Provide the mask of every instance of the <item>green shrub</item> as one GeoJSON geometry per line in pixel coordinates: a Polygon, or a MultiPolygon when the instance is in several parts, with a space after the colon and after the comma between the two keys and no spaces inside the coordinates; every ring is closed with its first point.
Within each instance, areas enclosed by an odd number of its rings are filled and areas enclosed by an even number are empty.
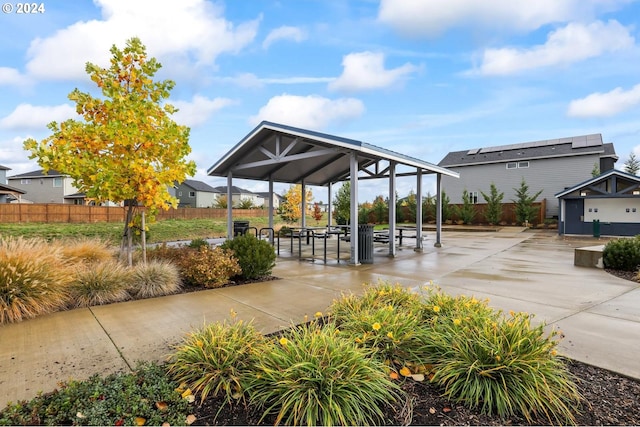
{"type": "Polygon", "coordinates": [[[603,262],[605,268],[628,271],[636,271],[640,265],[640,237],[636,237],[632,238],[622,238],[609,241],[605,246],[603,252],[603,262]]]}
{"type": "Polygon", "coordinates": [[[196,238],[192,240],[191,240],[189,244],[187,246],[190,248],[194,249],[198,249],[201,247],[210,247],[208,241],[202,238],[196,238]]]}
{"type": "Polygon", "coordinates": [[[178,269],[174,264],[168,261],[153,260],[146,263],[136,264],[130,272],[131,276],[129,280],[129,293],[135,298],[149,298],[177,293],[181,288],[181,281],[178,269]]]}
{"type": "Polygon", "coordinates": [[[531,422],[535,416],[544,416],[552,423],[564,424],[575,422],[573,412],[581,397],[565,365],[556,352],[557,332],[545,333],[543,323],[533,328],[530,323],[531,316],[525,313],[512,313],[506,319],[501,312],[491,310],[486,303],[467,297],[449,297],[443,294],[435,294],[428,302],[433,313],[427,324],[430,329],[424,352],[428,357],[425,362],[433,364],[432,382],[443,388],[445,396],[455,402],[461,402],[467,406],[488,414],[496,413],[502,417],[521,415],[531,422]]]}
{"type": "Polygon", "coordinates": [[[255,369],[258,357],[257,348],[263,340],[263,336],[256,331],[251,323],[245,324],[241,320],[231,324],[219,323],[208,325],[188,335],[172,356],[169,372],[178,383],[183,383],[195,393],[200,395],[202,402],[211,394],[216,397],[222,397],[227,404],[244,397],[243,378],[255,369]]]}
{"type": "Polygon", "coordinates": [[[41,395],[30,401],[7,406],[0,414],[0,425],[161,425],[165,423],[172,425],[187,425],[188,403],[176,390],[179,384],[171,381],[164,368],[155,364],[140,364],[132,374],[116,373],[101,379],[97,374],[85,381],[73,381],[61,384],[59,388],[53,392],[41,395]]]}
{"type": "Polygon", "coordinates": [[[276,415],[275,424],[283,423],[287,425],[377,425],[383,420],[385,405],[395,401],[401,394],[399,388],[390,380],[384,363],[372,357],[369,350],[356,346],[351,337],[344,338],[334,325],[328,324],[322,327],[314,323],[306,327],[294,327],[280,338],[273,338],[266,342],[255,372],[248,380],[246,390],[252,404],[258,404],[264,410],[262,419],[271,413],[276,415]]]}
{"type": "Polygon", "coordinates": [[[71,294],[71,307],[85,307],[112,303],[127,300],[130,296],[127,290],[130,278],[130,270],[115,260],[109,260],[80,266],[77,268],[69,286],[69,290],[71,294]]]}
{"type": "Polygon", "coordinates": [[[10,238],[0,239],[0,324],[16,322],[56,311],[66,305],[69,297],[67,287],[69,280],[69,271],[58,246],[52,246],[42,239],[10,238]]]}
{"type": "Polygon", "coordinates": [[[239,263],[241,270],[240,276],[244,279],[252,280],[270,275],[275,264],[276,255],[273,247],[267,241],[259,240],[255,236],[247,234],[247,235],[235,237],[234,239],[225,241],[220,247],[232,250],[239,263]]]}

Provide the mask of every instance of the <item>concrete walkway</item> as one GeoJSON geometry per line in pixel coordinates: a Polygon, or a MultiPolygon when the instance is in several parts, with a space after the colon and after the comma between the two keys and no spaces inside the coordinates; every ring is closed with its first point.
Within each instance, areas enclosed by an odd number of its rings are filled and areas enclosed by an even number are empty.
{"type": "Polygon", "coordinates": [[[413,288],[432,281],[450,294],[464,294],[489,299],[492,306],[504,310],[524,311],[536,314],[535,319],[559,327],[566,337],[560,344],[560,351],[569,357],[640,379],[640,288],[637,284],[610,275],[602,270],[573,266],[574,248],[602,243],[595,239],[564,239],[551,232],[523,232],[506,229],[501,232],[443,232],[442,248],[433,248],[433,233],[428,233],[422,254],[407,246],[399,248],[396,258],[388,258],[385,248],[376,248],[374,264],[351,266],[345,264],[302,261],[292,258],[279,258],[274,272],[281,280],[61,312],[14,324],[0,326],[0,407],[8,402],[32,398],[39,392],[53,390],[59,381],[86,378],[95,373],[103,374],[132,368],[138,360],[165,360],[171,349],[186,333],[207,323],[227,319],[231,309],[242,319],[253,319],[257,328],[266,333],[303,321],[305,315],[312,317],[318,311],[325,311],[335,297],[346,291],[360,292],[362,283],[386,280],[413,288]]]}

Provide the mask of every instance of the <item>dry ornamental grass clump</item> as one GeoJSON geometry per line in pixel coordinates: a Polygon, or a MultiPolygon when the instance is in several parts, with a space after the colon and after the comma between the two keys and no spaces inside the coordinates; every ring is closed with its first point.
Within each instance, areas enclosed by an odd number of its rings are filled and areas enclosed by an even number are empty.
{"type": "Polygon", "coordinates": [[[127,290],[130,278],[130,271],[116,260],[108,260],[85,265],[77,266],[72,280],[68,287],[71,294],[71,306],[75,308],[106,304],[116,302],[127,300],[130,296],[127,290]]]}
{"type": "Polygon", "coordinates": [[[130,271],[130,276],[129,292],[131,296],[138,299],[155,297],[172,294],[178,292],[181,288],[181,281],[179,272],[177,266],[168,261],[157,260],[153,260],[146,263],[140,263],[135,265],[130,271]]]}
{"type": "Polygon", "coordinates": [[[10,238],[0,239],[0,324],[16,322],[56,311],[64,307],[68,300],[68,290],[67,285],[70,278],[68,266],[64,260],[58,247],[50,245],[42,239],[10,238]]]}

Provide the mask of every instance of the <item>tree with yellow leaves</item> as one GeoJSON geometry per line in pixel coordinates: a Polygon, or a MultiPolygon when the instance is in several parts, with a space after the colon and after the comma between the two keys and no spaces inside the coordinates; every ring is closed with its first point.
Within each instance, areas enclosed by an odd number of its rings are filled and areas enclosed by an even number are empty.
{"type": "MultiPolygon", "coordinates": [[[[279,213],[282,219],[287,222],[293,223],[301,219],[302,203],[302,185],[298,184],[294,185],[291,185],[289,189],[283,196],[283,202],[280,204],[279,213]]],[[[311,189],[306,189],[306,200],[307,214],[311,213],[311,202],[313,198],[311,189]]]]}
{"type": "Polygon", "coordinates": [[[137,37],[126,41],[124,51],[114,45],[111,49],[112,56],[109,68],[103,68],[88,62],[85,71],[102,92],[103,100],[75,89],[67,97],[76,104],[76,111],[84,120],[68,120],[61,123],[53,122],[48,125],[53,134],[39,142],[29,138],[24,144],[25,149],[31,152],[30,158],[37,158],[39,164],[45,171],[53,169],[71,177],[76,188],[98,202],[112,201],[124,204],[126,213],[122,249],[126,247],[130,264],[133,228],[136,224],[136,207],[145,206],[151,221],[158,209],[176,208],[179,201],[168,192],[169,187],[195,174],[195,162],[185,160],[191,149],[188,142],[190,129],[175,123],[170,116],[178,110],[165,101],[176,83],[170,80],[155,82],[151,79],[162,66],[155,58],[147,59],[146,48],[137,37]]]}

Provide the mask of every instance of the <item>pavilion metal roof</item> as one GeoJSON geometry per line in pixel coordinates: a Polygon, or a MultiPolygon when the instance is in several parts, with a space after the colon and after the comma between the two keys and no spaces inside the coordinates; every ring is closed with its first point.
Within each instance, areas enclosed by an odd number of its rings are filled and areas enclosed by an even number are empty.
{"type": "Polygon", "coordinates": [[[228,176],[229,171],[236,178],[267,181],[271,178],[275,182],[298,183],[304,180],[306,184],[323,186],[332,183],[348,179],[350,175],[350,154],[355,152],[358,159],[358,166],[364,177],[384,177],[387,170],[386,165],[380,162],[394,162],[417,170],[403,175],[415,175],[418,169],[426,174],[435,173],[459,178],[458,173],[425,161],[360,141],[271,122],[263,121],[247,135],[206,172],[211,176],[228,176]]]}

